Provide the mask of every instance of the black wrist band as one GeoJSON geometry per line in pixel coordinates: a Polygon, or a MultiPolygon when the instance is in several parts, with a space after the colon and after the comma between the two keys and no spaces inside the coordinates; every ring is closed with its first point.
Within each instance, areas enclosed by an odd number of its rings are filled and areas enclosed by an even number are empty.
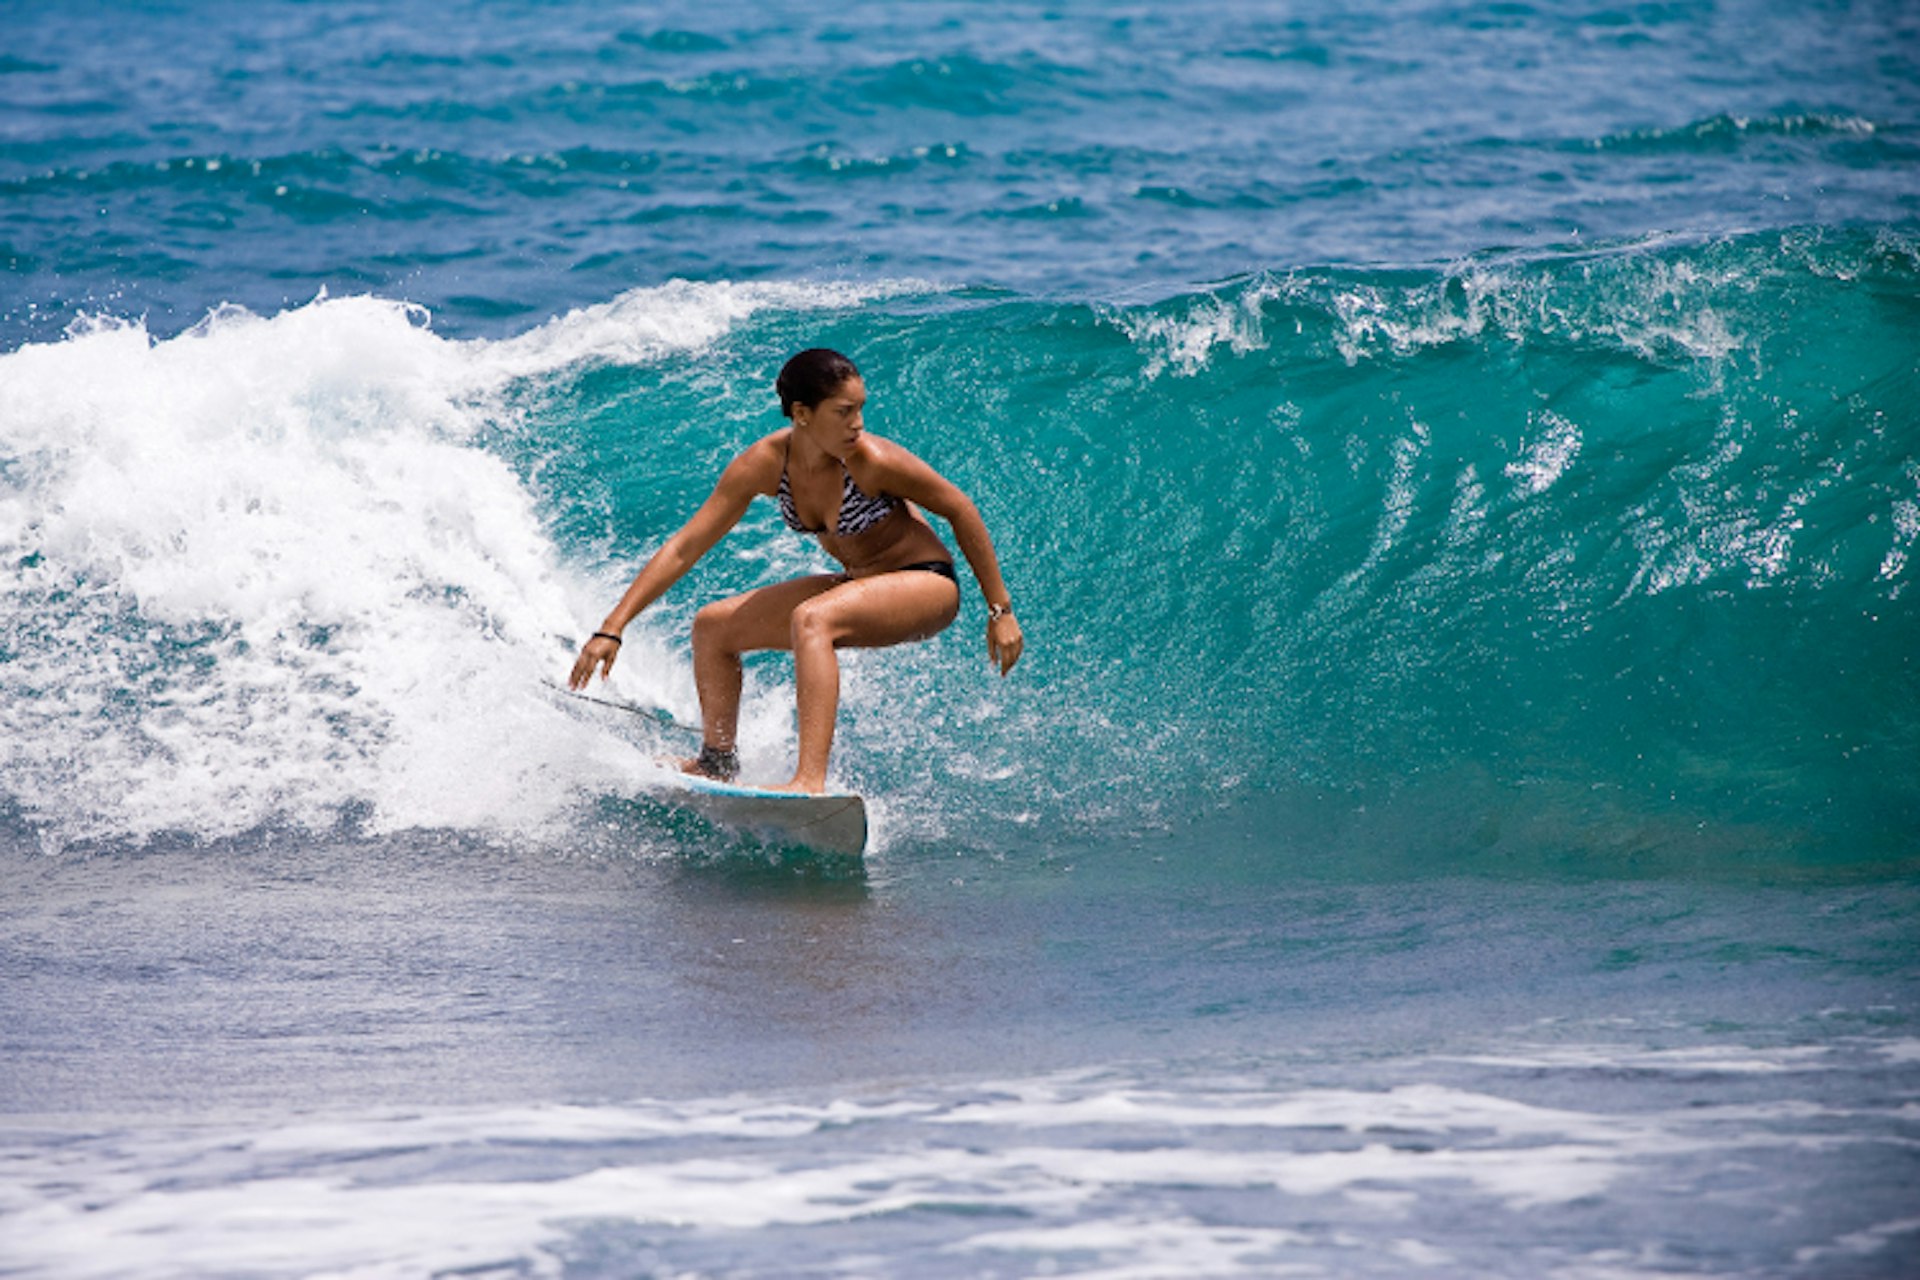
{"type": "Polygon", "coordinates": [[[622,643],[622,637],[602,631],[597,631],[593,633],[592,638],[608,640],[618,645],[622,643]]]}

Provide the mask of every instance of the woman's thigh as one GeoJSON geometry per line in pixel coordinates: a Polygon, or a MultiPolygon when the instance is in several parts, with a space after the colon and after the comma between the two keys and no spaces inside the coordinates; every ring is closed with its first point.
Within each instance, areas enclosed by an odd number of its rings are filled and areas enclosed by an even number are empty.
{"type": "Polygon", "coordinates": [[[952,622],[959,609],[958,585],[943,575],[907,569],[842,582],[796,605],[795,626],[820,628],[840,647],[880,647],[932,637],[952,622]]]}
{"type": "Polygon", "coordinates": [[[823,627],[839,647],[880,647],[929,637],[944,629],[959,612],[958,586],[942,575],[921,571],[897,571],[851,581],[839,575],[820,575],[774,584],[704,606],[695,617],[696,644],[706,635],[735,652],[792,649],[796,611],[806,624],[823,627]]]}
{"type": "Polygon", "coordinates": [[[725,648],[737,652],[791,648],[792,615],[796,607],[840,585],[844,580],[838,575],[815,575],[761,587],[701,607],[693,621],[695,646],[707,641],[717,642],[725,648]]]}

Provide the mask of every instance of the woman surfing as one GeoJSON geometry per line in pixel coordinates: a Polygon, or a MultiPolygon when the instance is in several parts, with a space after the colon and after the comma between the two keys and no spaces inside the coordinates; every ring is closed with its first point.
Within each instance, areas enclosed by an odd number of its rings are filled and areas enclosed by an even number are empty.
{"type": "Polygon", "coordinates": [[[960,592],[952,555],[917,507],[947,519],[988,605],[988,654],[1005,676],[1021,655],[1024,644],[990,537],[976,507],[962,491],[907,449],[864,431],[865,384],[850,359],[829,349],[810,349],[789,359],[775,383],[783,413],[792,423],[743,449],[724,469],[710,497],[649,560],[575,660],[568,683],[574,691],[585,687],[597,667],[605,679],[615,664],[625,627],[687,572],[740,521],[755,496],[773,497],[790,529],[815,535],[843,572],[805,576],[743,593],[702,607],[693,620],[694,671],[703,720],[703,747],[697,758],[681,762],[685,771],[730,781],[738,772],[736,741],[744,653],[786,649],[794,654],[799,746],[795,774],[780,790],[824,792],[839,699],[838,647],[883,647],[931,637],[949,625],[959,612],[960,592]]]}

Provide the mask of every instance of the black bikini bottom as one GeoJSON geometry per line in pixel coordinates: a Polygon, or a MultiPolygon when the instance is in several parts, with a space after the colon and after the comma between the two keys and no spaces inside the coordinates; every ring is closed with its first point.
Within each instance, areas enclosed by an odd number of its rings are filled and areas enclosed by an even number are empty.
{"type": "Polygon", "coordinates": [[[957,584],[957,576],[953,562],[946,560],[936,560],[934,561],[918,562],[902,566],[897,571],[923,571],[932,572],[943,576],[957,584]]]}
{"type": "MultiPolygon", "coordinates": [[[[932,572],[958,584],[957,576],[953,563],[947,560],[937,560],[907,564],[884,572],[899,572],[922,571],[932,572]]],[[[852,582],[856,580],[852,575],[845,573],[833,575],[836,581],[842,583],[852,582]]]]}

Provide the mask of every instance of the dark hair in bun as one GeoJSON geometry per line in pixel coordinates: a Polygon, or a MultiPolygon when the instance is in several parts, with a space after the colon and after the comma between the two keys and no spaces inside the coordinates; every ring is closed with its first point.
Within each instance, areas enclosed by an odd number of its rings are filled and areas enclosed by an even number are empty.
{"type": "Polygon", "coordinates": [[[777,377],[776,386],[784,416],[791,418],[793,406],[800,403],[812,409],[849,380],[859,377],[859,371],[850,359],[835,351],[823,347],[802,351],[788,360],[777,377]]]}

